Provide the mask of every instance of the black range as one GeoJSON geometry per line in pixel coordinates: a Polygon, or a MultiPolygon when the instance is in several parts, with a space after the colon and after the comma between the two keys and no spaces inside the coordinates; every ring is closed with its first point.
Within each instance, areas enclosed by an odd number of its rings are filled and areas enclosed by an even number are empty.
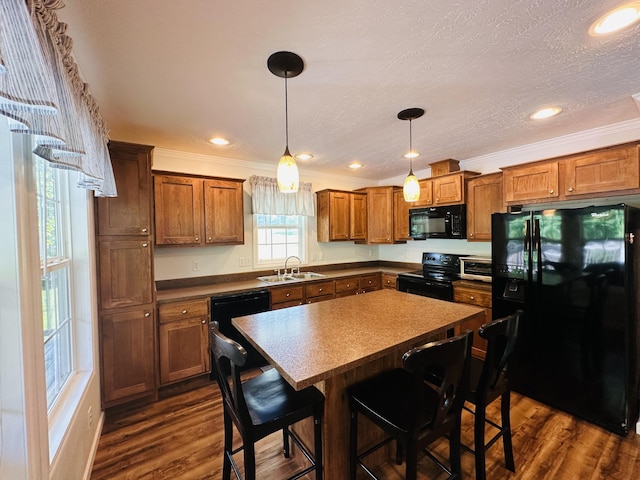
{"type": "Polygon", "coordinates": [[[405,292],[449,301],[453,301],[453,288],[452,281],[460,279],[460,255],[441,253],[434,253],[424,252],[422,255],[422,270],[398,274],[397,290],[405,292]]]}

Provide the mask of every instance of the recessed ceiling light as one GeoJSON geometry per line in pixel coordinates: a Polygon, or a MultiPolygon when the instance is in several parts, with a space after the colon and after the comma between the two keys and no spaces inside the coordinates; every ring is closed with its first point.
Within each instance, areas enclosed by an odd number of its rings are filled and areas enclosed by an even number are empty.
{"type": "Polygon", "coordinates": [[[348,167],[352,169],[358,169],[362,167],[362,164],[361,164],[357,162],[354,162],[348,165],[348,167]]]}
{"type": "Polygon", "coordinates": [[[548,107],[537,111],[530,115],[530,118],[535,120],[544,119],[554,116],[560,113],[563,109],[559,107],[548,107]]]}
{"type": "Polygon", "coordinates": [[[227,140],[223,138],[219,137],[215,137],[210,139],[209,138],[209,142],[216,145],[221,146],[225,146],[230,144],[231,143],[227,140]]]}
{"type": "Polygon", "coordinates": [[[313,156],[313,155],[309,153],[302,153],[295,155],[295,159],[296,158],[300,160],[308,160],[314,157],[313,156]]]}
{"type": "Polygon", "coordinates": [[[589,31],[590,35],[595,36],[606,35],[620,30],[632,24],[640,19],[640,1],[636,1],[624,5],[609,12],[596,21],[590,28],[589,31]]]}

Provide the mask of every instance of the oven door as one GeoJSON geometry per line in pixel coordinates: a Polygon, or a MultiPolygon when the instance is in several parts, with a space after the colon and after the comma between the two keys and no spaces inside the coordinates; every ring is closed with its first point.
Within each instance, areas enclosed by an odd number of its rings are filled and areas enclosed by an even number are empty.
{"type": "Polygon", "coordinates": [[[400,291],[448,301],[453,301],[453,290],[452,285],[431,282],[424,279],[405,277],[398,275],[397,290],[400,291]]]}

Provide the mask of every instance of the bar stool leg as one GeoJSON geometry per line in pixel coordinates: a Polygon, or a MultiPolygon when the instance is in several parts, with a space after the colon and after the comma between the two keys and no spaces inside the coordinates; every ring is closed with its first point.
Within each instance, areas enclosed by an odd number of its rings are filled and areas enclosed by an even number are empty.
{"type": "Polygon", "coordinates": [[[316,480],[323,480],[323,459],[322,436],[322,415],[314,415],[314,434],[315,452],[316,474],[316,480]]]}
{"type": "Polygon", "coordinates": [[[256,480],[255,450],[253,442],[245,442],[244,447],[244,462],[245,480],[256,480]]]}
{"type": "Polygon", "coordinates": [[[461,457],[461,425],[458,421],[456,427],[451,431],[450,438],[449,446],[450,450],[450,460],[451,470],[453,475],[452,478],[458,479],[462,478],[461,457]]]}
{"type": "Polygon", "coordinates": [[[282,429],[283,437],[283,454],[285,458],[289,458],[290,456],[290,448],[289,433],[287,427],[286,427],[282,429]]]}
{"type": "Polygon", "coordinates": [[[357,441],[358,433],[357,435],[358,423],[358,414],[356,410],[352,410],[350,414],[350,439],[349,443],[350,447],[349,460],[349,480],[356,480],[357,460],[357,441]]]}
{"type": "Polygon", "coordinates": [[[231,472],[231,461],[229,457],[230,453],[233,448],[233,429],[232,422],[225,408],[225,412],[223,413],[224,425],[224,450],[223,467],[222,480],[230,480],[231,472]]]}
{"type": "Polygon", "coordinates": [[[486,453],[485,442],[485,431],[486,407],[481,400],[476,406],[474,424],[474,444],[475,458],[476,480],[485,480],[486,476],[485,468],[485,457],[486,453]]]}
{"type": "Polygon", "coordinates": [[[503,436],[503,441],[505,456],[505,460],[506,466],[510,471],[515,472],[515,466],[513,453],[510,418],[510,391],[505,391],[501,397],[501,420],[503,436]]]}

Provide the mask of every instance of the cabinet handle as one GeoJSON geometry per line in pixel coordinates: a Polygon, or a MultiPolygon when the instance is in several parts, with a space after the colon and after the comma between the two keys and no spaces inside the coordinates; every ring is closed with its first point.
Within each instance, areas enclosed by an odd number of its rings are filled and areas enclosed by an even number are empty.
{"type": "Polygon", "coordinates": [[[319,288],[319,292],[322,292],[324,290],[321,288],[319,288]]]}
{"type": "Polygon", "coordinates": [[[474,296],[470,296],[470,300],[474,300],[476,298],[474,296]]]}
{"type": "Polygon", "coordinates": [[[197,235],[195,238],[195,241],[199,241],[199,237],[197,235]]]}
{"type": "Polygon", "coordinates": [[[187,312],[186,308],[185,310],[184,308],[182,311],[182,314],[186,314],[187,312]]]}
{"type": "Polygon", "coordinates": [[[286,293],[286,297],[289,297],[290,295],[290,293],[286,293]]]}
{"type": "Polygon", "coordinates": [[[475,235],[472,233],[470,233],[469,236],[472,237],[475,235]]]}
{"type": "Polygon", "coordinates": [[[350,284],[347,284],[347,288],[351,287],[350,286],[350,284]]]}
{"type": "Polygon", "coordinates": [[[142,246],[144,248],[148,247],[148,244],[147,243],[143,243],[142,246]]]}
{"type": "Polygon", "coordinates": [[[551,188],[549,191],[549,194],[553,194],[554,192],[553,188],[552,190],[551,188]]]}
{"type": "Polygon", "coordinates": [[[141,229],[142,233],[147,233],[148,231],[148,229],[147,228],[143,228],[141,229]]]}
{"type": "Polygon", "coordinates": [[[205,324],[208,322],[205,320],[201,320],[201,324],[205,324]]]}
{"type": "Polygon", "coordinates": [[[151,315],[150,314],[149,312],[145,312],[144,315],[145,318],[147,318],[151,315]]]}
{"type": "Polygon", "coordinates": [[[211,241],[212,239],[212,237],[208,237],[208,241],[211,241]]]}
{"type": "Polygon", "coordinates": [[[569,187],[568,190],[569,192],[573,192],[573,187],[569,187]]]}

